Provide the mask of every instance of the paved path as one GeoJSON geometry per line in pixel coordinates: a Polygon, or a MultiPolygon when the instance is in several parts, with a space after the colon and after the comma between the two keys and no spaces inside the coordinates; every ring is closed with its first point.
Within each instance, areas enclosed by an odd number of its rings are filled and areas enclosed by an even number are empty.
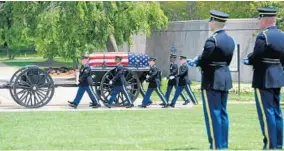
{"type": "Polygon", "coordinates": [[[1,85],[1,81],[9,81],[12,76],[18,69],[18,68],[7,66],[7,65],[0,62],[0,83],[1,85]]]}

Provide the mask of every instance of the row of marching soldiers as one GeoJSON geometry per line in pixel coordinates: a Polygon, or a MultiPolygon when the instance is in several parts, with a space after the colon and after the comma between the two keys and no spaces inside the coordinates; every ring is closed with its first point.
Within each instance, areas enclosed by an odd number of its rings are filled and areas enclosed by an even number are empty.
{"type": "MultiPolygon", "coordinates": [[[[258,8],[259,16],[259,28],[263,30],[256,38],[254,49],[242,62],[246,65],[253,66],[254,72],[252,86],[255,90],[255,99],[257,111],[263,137],[264,149],[282,149],[283,143],[283,121],[280,103],[281,95],[280,91],[284,84],[284,74],[283,70],[284,60],[284,33],[277,28],[276,21],[277,10],[272,8],[258,8]]],[[[229,143],[229,119],[227,109],[227,103],[228,93],[232,86],[232,80],[229,68],[234,52],[235,44],[233,38],[224,30],[225,22],[230,16],[223,12],[215,10],[211,10],[209,24],[210,28],[213,33],[205,42],[202,54],[189,61],[189,65],[193,67],[197,66],[201,68],[202,78],[201,88],[203,105],[204,116],[210,149],[228,149],[229,143]]],[[[144,98],[141,107],[146,107],[149,103],[149,98],[153,90],[157,91],[163,102],[163,107],[168,107],[168,100],[171,87],[169,87],[165,98],[159,88],[161,82],[157,76],[158,69],[155,65],[156,58],[151,58],[150,63],[151,68],[149,77],[146,79],[150,83],[144,98]]],[[[172,87],[176,86],[176,92],[170,106],[174,107],[176,100],[183,89],[186,89],[193,102],[197,102],[188,84],[187,73],[186,57],[182,56],[180,58],[181,65],[178,73],[169,76],[169,82],[174,79],[178,78],[178,85],[173,84],[172,87]]],[[[117,56],[117,76],[113,82],[114,86],[113,95],[109,101],[108,107],[110,107],[114,99],[114,95],[121,91],[126,94],[124,85],[119,82],[124,80],[121,71],[122,67],[120,65],[121,58],[117,56]]],[[[76,99],[69,104],[75,108],[79,103],[78,99],[82,96],[77,95],[76,99]]],[[[89,92],[88,88],[79,88],[79,95],[84,91],[89,92]]],[[[133,107],[132,100],[128,99],[129,107],[133,107]]],[[[176,71],[176,64],[171,65],[172,71],[174,66],[176,71]]]]}
{"type": "MultiPolygon", "coordinates": [[[[191,82],[188,78],[188,68],[187,61],[185,56],[180,56],[180,68],[176,62],[177,55],[173,54],[170,54],[170,73],[167,77],[168,81],[166,94],[164,95],[161,91],[161,73],[159,69],[155,64],[156,63],[156,59],[152,57],[150,58],[149,63],[150,69],[145,81],[149,83],[146,93],[143,89],[141,92],[143,99],[142,104],[137,107],[145,108],[153,103],[150,99],[152,92],[155,91],[163,102],[160,105],[164,108],[170,107],[174,108],[177,100],[181,96],[184,101],[183,105],[186,105],[190,103],[190,100],[196,105],[198,103],[196,98],[190,87],[191,82]],[[171,102],[169,104],[170,95],[173,88],[177,89],[171,102]],[[184,89],[185,91],[190,99],[189,99],[182,92],[184,89]]],[[[111,108],[118,94],[121,93],[124,95],[127,103],[126,108],[130,108],[134,107],[133,101],[130,98],[126,88],[127,83],[124,75],[125,68],[121,65],[122,57],[120,56],[115,56],[115,62],[117,63],[113,79],[109,81],[108,85],[112,88],[111,97],[105,105],[106,107],[111,108]]],[[[101,107],[99,100],[89,86],[89,81],[91,77],[91,70],[88,61],[80,68],[79,83],[79,88],[76,96],[73,102],[68,101],[69,105],[74,108],[77,108],[82,98],[85,91],[87,92],[92,102],[90,105],[91,107],[96,108],[101,107]]]]}

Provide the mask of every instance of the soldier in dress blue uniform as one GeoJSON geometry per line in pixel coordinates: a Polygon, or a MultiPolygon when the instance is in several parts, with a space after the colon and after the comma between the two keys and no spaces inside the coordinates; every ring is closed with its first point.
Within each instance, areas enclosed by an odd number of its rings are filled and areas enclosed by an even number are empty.
{"type": "MultiPolygon", "coordinates": [[[[167,89],[165,95],[166,100],[169,101],[169,99],[171,92],[173,88],[173,87],[177,88],[177,80],[179,79],[174,77],[178,74],[178,64],[176,62],[176,56],[175,54],[171,54],[170,57],[170,73],[167,78],[169,79],[167,85],[167,89]]],[[[189,100],[185,97],[183,93],[180,94],[183,100],[184,100],[184,104],[182,105],[187,105],[189,102],[189,100]]],[[[161,105],[163,105],[162,103],[161,105]]]]}
{"type": "MultiPolygon", "coordinates": [[[[141,88],[140,89],[140,93],[144,99],[144,96],[145,98],[146,93],[143,88],[143,82],[146,80],[147,72],[146,72],[142,74],[139,78],[141,88]]],[[[146,105],[148,106],[152,104],[153,103],[152,100],[149,100],[148,104],[146,105]]]]}
{"type": "Polygon", "coordinates": [[[186,58],[185,56],[180,56],[180,60],[181,64],[179,71],[177,75],[175,75],[175,78],[178,78],[178,85],[173,99],[170,105],[171,107],[175,107],[176,102],[178,98],[182,93],[183,89],[185,89],[194,104],[197,102],[195,97],[190,87],[190,83],[191,83],[189,79],[188,78],[188,67],[187,63],[186,58]]]}
{"type": "Polygon", "coordinates": [[[88,82],[87,78],[91,76],[91,69],[89,65],[88,61],[83,65],[81,66],[79,76],[79,84],[77,94],[73,102],[69,101],[68,102],[70,107],[72,107],[76,109],[80,102],[85,92],[87,92],[92,102],[90,105],[90,107],[96,108],[101,107],[100,103],[99,102],[96,93],[95,95],[95,91],[92,91],[90,87],[90,83],[88,82]]]}
{"type": "Polygon", "coordinates": [[[228,35],[223,28],[224,28],[226,20],[229,16],[228,14],[215,10],[210,10],[211,17],[209,25],[211,29],[214,33],[211,37],[207,39],[205,43],[203,52],[201,56],[197,56],[192,62],[192,65],[200,66],[202,73],[202,84],[201,86],[203,103],[203,107],[207,132],[208,137],[211,149],[224,149],[228,148],[228,140],[229,122],[227,110],[227,104],[228,92],[232,87],[232,83],[231,74],[228,66],[230,65],[233,56],[235,45],[233,38],[228,35]]]}
{"type": "Polygon", "coordinates": [[[155,63],[156,59],[152,57],[151,57],[149,61],[150,68],[149,75],[147,77],[146,82],[150,82],[149,83],[146,93],[145,97],[143,98],[142,105],[140,105],[137,107],[146,108],[149,103],[149,100],[151,95],[154,90],[156,91],[160,98],[163,102],[163,108],[164,108],[168,107],[168,103],[160,89],[161,83],[160,79],[161,79],[160,71],[159,70],[156,66],[155,63]]]}
{"type": "Polygon", "coordinates": [[[126,108],[130,108],[134,107],[133,103],[126,89],[126,80],[124,76],[124,70],[125,70],[123,66],[121,65],[122,57],[118,56],[115,56],[115,61],[117,64],[115,68],[115,72],[114,77],[109,83],[113,88],[112,94],[107,104],[104,105],[110,109],[118,93],[122,92],[125,97],[128,104],[127,103],[126,108]]]}
{"type": "Polygon", "coordinates": [[[252,86],[255,90],[255,98],[257,110],[263,136],[264,136],[263,143],[264,141],[264,149],[282,149],[283,141],[283,125],[282,112],[280,106],[280,90],[284,85],[284,76],[282,67],[281,62],[283,63],[284,49],[284,33],[276,28],[276,10],[271,8],[258,8],[260,21],[259,24],[260,28],[264,30],[264,31],[258,34],[255,44],[254,49],[252,53],[248,55],[248,58],[243,60],[243,63],[247,65],[252,65],[254,70],[252,86]]]}

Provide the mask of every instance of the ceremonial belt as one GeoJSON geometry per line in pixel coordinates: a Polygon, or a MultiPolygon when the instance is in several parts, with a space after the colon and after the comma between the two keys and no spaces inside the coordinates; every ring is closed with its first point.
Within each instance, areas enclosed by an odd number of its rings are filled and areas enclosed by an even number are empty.
{"type": "Polygon", "coordinates": [[[268,58],[264,58],[263,57],[262,62],[267,63],[275,64],[273,63],[277,64],[280,63],[280,59],[274,59],[268,58]]]}
{"type": "Polygon", "coordinates": [[[208,65],[210,66],[227,66],[227,63],[225,62],[212,62],[212,63],[208,65]]]}

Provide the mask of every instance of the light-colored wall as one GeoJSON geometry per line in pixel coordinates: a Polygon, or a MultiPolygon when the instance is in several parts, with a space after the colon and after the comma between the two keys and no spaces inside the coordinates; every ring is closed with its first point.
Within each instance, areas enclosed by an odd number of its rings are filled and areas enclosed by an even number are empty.
{"type": "MultiPolygon", "coordinates": [[[[150,37],[140,34],[133,36],[134,44],[130,48],[130,52],[144,53],[157,58],[157,66],[160,67],[163,72],[163,75],[166,76],[169,72],[169,64],[168,60],[170,53],[170,49],[172,45],[175,45],[177,51],[177,55],[184,55],[189,58],[193,58],[198,55],[202,53],[203,47],[206,39],[212,35],[212,33],[209,29],[208,21],[200,20],[194,21],[188,21],[170,22],[167,30],[161,31],[154,31],[150,37]]],[[[255,40],[255,35],[260,31],[258,28],[256,19],[232,19],[227,21],[226,26],[227,33],[232,36],[235,40],[236,44],[240,44],[240,58],[244,58],[250,52],[252,52],[255,40]]],[[[242,82],[251,82],[252,78],[252,68],[242,64],[240,65],[241,79],[242,82]]],[[[191,80],[200,81],[201,76],[198,68],[189,68],[189,77],[191,80]]],[[[237,67],[237,53],[235,53],[231,66],[232,68],[237,67]]],[[[127,45],[120,47],[119,51],[127,51],[129,50],[127,45]]],[[[232,72],[233,81],[237,81],[237,72],[232,72]]]]}

